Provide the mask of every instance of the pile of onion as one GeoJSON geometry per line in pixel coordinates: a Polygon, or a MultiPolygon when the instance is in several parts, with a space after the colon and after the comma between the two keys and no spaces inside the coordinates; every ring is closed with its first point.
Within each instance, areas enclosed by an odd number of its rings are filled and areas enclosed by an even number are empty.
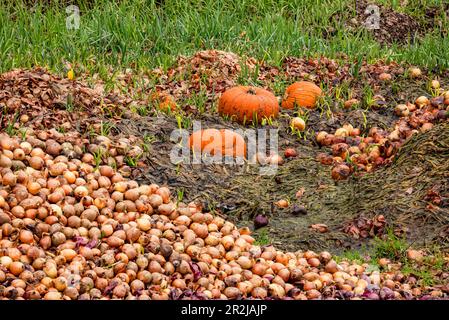
{"type": "Polygon", "coordinates": [[[418,97],[414,103],[400,104],[395,107],[395,114],[400,117],[392,129],[388,131],[373,126],[368,132],[367,137],[361,137],[359,128],[354,128],[351,124],[346,124],[339,128],[332,134],[323,131],[316,133],[316,140],[319,145],[331,148],[330,154],[322,153],[318,154],[317,160],[323,164],[328,165],[332,165],[331,173],[333,180],[345,180],[354,172],[369,172],[382,165],[390,163],[401,146],[415,133],[428,131],[433,128],[434,123],[447,120],[447,111],[449,104],[449,93],[446,93],[442,96],[430,99],[424,96],[418,97]]]}

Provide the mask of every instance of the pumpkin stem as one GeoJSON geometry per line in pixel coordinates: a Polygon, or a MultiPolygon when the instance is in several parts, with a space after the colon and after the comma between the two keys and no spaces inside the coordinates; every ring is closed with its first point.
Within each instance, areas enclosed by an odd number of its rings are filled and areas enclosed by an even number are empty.
{"type": "Polygon", "coordinates": [[[256,95],[256,92],[254,88],[250,87],[247,92],[249,94],[256,95]]]}

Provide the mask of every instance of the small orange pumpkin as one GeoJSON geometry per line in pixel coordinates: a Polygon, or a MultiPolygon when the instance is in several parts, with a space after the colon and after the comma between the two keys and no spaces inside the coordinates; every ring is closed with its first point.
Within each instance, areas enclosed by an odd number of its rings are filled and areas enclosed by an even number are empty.
{"type": "Polygon", "coordinates": [[[202,130],[196,131],[189,137],[189,147],[196,152],[205,154],[226,156],[241,157],[246,157],[246,144],[243,137],[239,134],[233,131],[226,129],[206,129],[202,130]]]}
{"type": "Polygon", "coordinates": [[[289,86],[286,90],[281,106],[286,109],[293,109],[297,105],[303,107],[312,109],[314,108],[319,97],[321,96],[322,92],[321,88],[311,82],[305,81],[299,81],[289,86]]]}
{"type": "Polygon", "coordinates": [[[218,110],[219,114],[230,116],[241,123],[250,122],[251,123],[256,116],[258,121],[264,118],[277,117],[279,110],[279,105],[275,96],[270,92],[264,89],[247,86],[237,86],[226,91],[221,97],[219,101],[218,110]]]}

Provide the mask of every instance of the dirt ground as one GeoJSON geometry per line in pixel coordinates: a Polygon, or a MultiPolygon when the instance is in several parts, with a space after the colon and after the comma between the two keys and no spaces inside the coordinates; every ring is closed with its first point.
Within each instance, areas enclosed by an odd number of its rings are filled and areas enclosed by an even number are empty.
{"type": "MultiPolygon", "coordinates": [[[[376,5],[379,9],[378,13],[380,14],[379,29],[368,30],[380,44],[387,46],[392,43],[401,44],[413,43],[421,38],[437,26],[441,27],[441,23],[441,17],[449,15],[449,4],[445,4],[444,7],[435,7],[422,5],[423,17],[417,18],[405,13],[395,11],[390,8],[379,4],[375,1],[363,0],[354,1],[352,9],[345,12],[336,12],[333,18],[340,21],[346,21],[347,32],[353,32],[360,31],[360,27],[372,16],[374,12],[369,10],[369,5],[376,5]],[[351,19],[347,17],[347,13],[352,10],[357,13],[356,18],[351,19]]],[[[448,32],[441,28],[441,32],[445,34],[448,32]]]]}

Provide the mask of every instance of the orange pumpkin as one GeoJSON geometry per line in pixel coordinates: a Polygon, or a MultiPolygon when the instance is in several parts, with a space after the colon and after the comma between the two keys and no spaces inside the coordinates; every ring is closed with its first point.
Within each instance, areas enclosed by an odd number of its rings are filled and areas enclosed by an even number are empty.
{"type": "Polygon", "coordinates": [[[259,121],[264,118],[277,117],[279,110],[278,102],[275,96],[270,92],[264,89],[247,86],[238,86],[230,89],[225,92],[224,93],[219,100],[218,111],[221,115],[227,115],[241,123],[252,122],[256,117],[258,122],[259,121]]]}
{"type": "Polygon", "coordinates": [[[189,147],[199,153],[208,154],[212,156],[217,155],[239,157],[246,157],[246,145],[243,137],[239,134],[233,131],[226,129],[205,129],[194,132],[189,138],[189,147]]]}
{"type": "Polygon", "coordinates": [[[293,109],[297,105],[301,107],[310,108],[310,109],[314,108],[318,99],[322,95],[322,90],[318,86],[311,82],[305,81],[301,81],[293,84],[289,86],[286,90],[281,106],[286,109],[293,109]]]}

